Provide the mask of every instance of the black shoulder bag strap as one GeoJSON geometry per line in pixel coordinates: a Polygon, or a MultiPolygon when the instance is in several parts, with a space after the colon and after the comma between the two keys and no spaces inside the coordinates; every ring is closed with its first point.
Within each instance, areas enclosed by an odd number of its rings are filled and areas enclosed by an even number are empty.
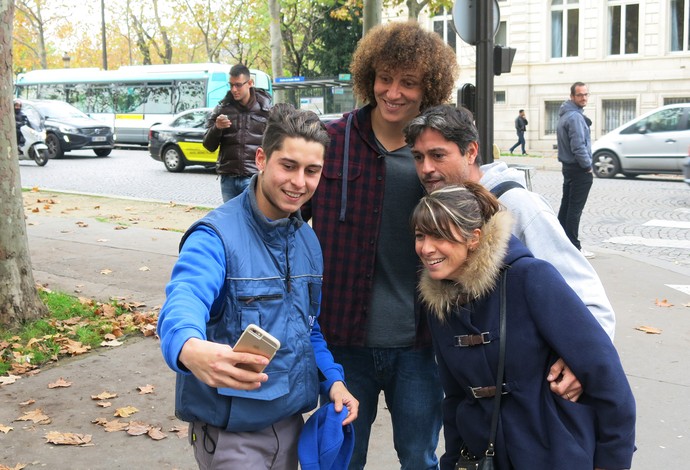
{"type": "Polygon", "coordinates": [[[489,459],[493,459],[495,452],[495,443],[502,391],[503,380],[504,376],[506,345],[506,274],[507,268],[504,268],[501,273],[500,294],[500,345],[499,360],[497,372],[496,394],[494,400],[494,408],[492,418],[489,444],[485,456],[489,459]]]}
{"type": "Polygon", "coordinates": [[[523,185],[515,181],[504,181],[491,189],[490,191],[496,198],[500,198],[505,192],[511,189],[517,188],[521,188],[525,189],[523,185]]]}

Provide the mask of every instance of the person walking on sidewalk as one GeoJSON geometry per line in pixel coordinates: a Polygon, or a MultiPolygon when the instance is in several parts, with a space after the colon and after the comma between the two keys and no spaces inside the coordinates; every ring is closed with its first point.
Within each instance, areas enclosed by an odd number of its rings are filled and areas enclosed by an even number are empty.
{"type": "Polygon", "coordinates": [[[260,146],[271,106],[271,97],[265,90],[255,88],[248,68],[240,63],[230,68],[230,90],[215,108],[207,122],[207,130],[203,140],[203,146],[212,153],[220,147],[216,164],[216,171],[219,176],[223,201],[226,202],[241,193],[247,186],[251,177],[257,170],[255,159],[256,150],[260,146]]]}
{"type": "Polygon", "coordinates": [[[324,168],[324,177],[311,202],[311,219],[324,251],[324,301],[321,326],[336,361],[343,365],[349,389],[360,401],[359,418],[355,423],[355,448],[349,469],[360,470],[365,467],[371,429],[376,418],[379,395],[383,391],[392,421],[394,442],[400,468],[407,470],[438,469],[436,453],[441,425],[442,392],[434,360],[426,317],[420,308],[416,294],[418,260],[414,252],[414,241],[408,225],[410,214],[423,193],[415,172],[413,159],[402,132],[403,127],[423,109],[446,101],[450,98],[458,71],[456,54],[434,31],[426,31],[413,21],[380,25],[368,32],[358,44],[351,65],[354,92],[366,105],[329,124],[328,129],[332,140],[324,168]]]}
{"type": "Polygon", "coordinates": [[[579,229],[580,221],[593,181],[592,159],[590,126],[592,121],[585,116],[583,110],[588,102],[589,93],[586,84],[582,82],[575,82],[570,88],[570,98],[560,106],[557,130],[558,159],[562,164],[563,183],[561,204],[558,213],[558,219],[571,243],[588,258],[594,258],[594,254],[582,248],[579,238],[579,229]]]}
{"type": "Polygon", "coordinates": [[[345,386],[343,368],[334,362],[321,333],[318,320],[321,294],[323,260],[319,243],[313,231],[300,215],[300,207],[311,198],[319,182],[330,137],[316,114],[280,104],[271,113],[261,147],[257,150],[256,165],[259,171],[242,194],[224,204],[193,225],[183,236],[179,256],[166,289],[167,298],[160,312],[158,327],[163,355],[168,366],[177,373],[175,413],[177,417],[190,423],[189,434],[199,469],[242,468],[276,468],[294,470],[298,468],[298,440],[303,424],[302,414],[316,408],[319,392],[333,400],[335,412],[349,411],[342,425],[349,425],[358,415],[358,402],[345,386]],[[250,324],[256,324],[278,339],[282,345],[271,361],[260,355],[232,351],[243,330],[250,324]],[[253,372],[244,367],[248,365],[267,366],[264,372],[253,372]]]}
{"type": "Polygon", "coordinates": [[[514,144],[510,149],[511,156],[518,146],[521,146],[522,155],[527,155],[525,144],[526,144],[524,135],[526,131],[526,127],[528,124],[525,113],[524,109],[520,109],[519,114],[516,118],[514,123],[518,139],[517,143],[514,144]]]}
{"type": "MultiPolygon", "coordinates": [[[[466,109],[442,104],[428,109],[410,122],[404,131],[406,140],[411,147],[419,178],[428,193],[445,186],[468,182],[479,183],[496,194],[502,205],[506,207],[514,219],[512,233],[527,246],[535,256],[552,264],[585,304],[607,333],[613,340],[615,331],[615,315],[602,283],[593,267],[568,240],[552,208],[542,196],[526,189],[524,173],[501,162],[482,165],[478,150],[478,132],[471,112],[466,109]]],[[[553,365],[547,377],[555,394],[577,398],[582,391],[582,386],[563,360],[559,359],[553,365]]]]}
{"type": "Polygon", "coordinates": [[[534,257],[526,247],[511,234],[512,216],[501,209],[498,200],[481,185],[468,182],[460,186],[447,186],[431,193],[419,203],[412,217],[416,251],[425,267],[420,284],[421,299],[431,308],[430,321],[437,361],[444,390],[444,430],[446,451],[441,460],[441,470],[454,470],[461,455],[482,457],[487,450],[497,389],[497,364],[503,364],[499,357],[499,342],[505,342],[505,361],[495,451],[495,464],[498,469],[548,469],[571,470],[596,469],[630,469],[635,446],[635,401],[618,354],[612,342],[578,297],[550,264],[534,257]],[[587,386],[577,405],[570,394],[556,395],[551,392],[545,377],[548,365],[556,357],[563,357],[587,386]],[[506,328],[500,327],[500,307],[505,307],[506,328]],[[505,281],[505,289],[497,289],[505,281]]]}

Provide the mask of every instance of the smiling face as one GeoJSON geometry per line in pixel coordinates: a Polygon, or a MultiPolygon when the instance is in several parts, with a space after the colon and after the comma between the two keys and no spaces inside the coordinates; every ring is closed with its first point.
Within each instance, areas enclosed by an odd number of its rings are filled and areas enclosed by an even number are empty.
{"type": "Polygon", "coordinates": [[[420,113],[420,109],[423,96],[422,81],[422,74],[418,71],[403,69],[396,71],[391,71],[377,68],[374,83],[374,93],[376,101],[375,116],[390,124],[394,123],[402,125],[406,124],[420,113]]]}
{"type": "Polygon", "coordinates": [[[311,198],[318,185],[321,175],[324,161],[325,147],[320,143],[299,138],[287,137],[283,142],[281,148],[274,150],[269,159],[261,147],[257,151],[256,160],[257,168],[261,171],[258,180],[256,194],[258,207],[265,216],[272,220],[284,218],[295,212],[311,198]]]}
{"type": "Polygon", "coordinates": [[[468,242],[454,226],[451,230],[456,241],[447,239],[437,235],[426,234],[415,229],[415,251],[433,280],[457,280],[464,270],[469,255],[478,246],[481,229],[475,229],[473,238],[468,242]]]}
{"type": "Polygon", "coordinates": [[[428,127],[421,133],[412,146],[412,151],[418,176],[428,193],[447,185],[456,184],[461,184],[467,181],[475,181],[475,177],[473,169],[478,150],[476,142],[469,142],[466,154],[462,154],[457,144],[444,138],[440,132],[428,127]]]}

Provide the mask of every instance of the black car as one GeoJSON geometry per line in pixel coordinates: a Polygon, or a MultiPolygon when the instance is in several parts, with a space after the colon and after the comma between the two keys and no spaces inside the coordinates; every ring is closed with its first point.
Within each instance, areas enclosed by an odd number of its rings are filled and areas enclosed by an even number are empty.
{"type": "Polygon", "coordinates": [[[67,152],[74,150],[93,149],[97,156],[104,157],[110,154],[114,146],[113,131],[111,127],[104,123],[92,118],[66,102],[55,100],[22,100],[22,110],[31,118],[37,116],[45,127],[49,158],[60,158],[67,152]]]}
{"type": "Polygon", "coordinates": [[[149,129],[148,146],[150,156],[155,160],[163,162],[167,170],[171,172],[182,172],[187,165],[202,165],[209,168],[214,167],[218,152],[209,152],[202,145],[207,119],[214,108],[194,108],[175,115],[168,124],[155,124],[149,129]]]}

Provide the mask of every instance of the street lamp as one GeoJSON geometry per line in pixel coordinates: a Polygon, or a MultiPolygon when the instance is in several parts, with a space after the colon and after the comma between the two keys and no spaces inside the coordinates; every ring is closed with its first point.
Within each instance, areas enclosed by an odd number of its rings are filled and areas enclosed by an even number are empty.
{"type": "Polygon", "coordinates": [[[71,58],[67,52],[66,51],[62,57],[63,63],[64,68],[69,68],[70,66],[70,64],[71,58]]]}

